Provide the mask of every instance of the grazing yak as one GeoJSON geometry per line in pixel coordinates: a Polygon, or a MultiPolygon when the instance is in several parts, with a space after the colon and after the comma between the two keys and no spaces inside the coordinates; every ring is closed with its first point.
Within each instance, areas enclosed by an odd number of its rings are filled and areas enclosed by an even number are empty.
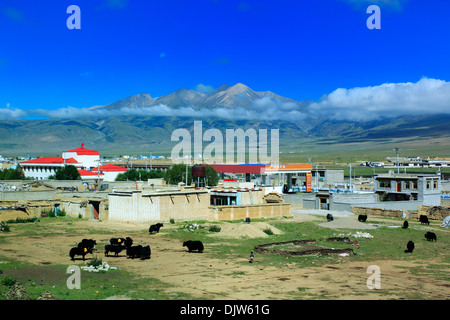
{"type": "Polygon", "coordinates": [[[78,246],[70,249],[69,255],[71,259],[71,260],[75,260],[75,256],[77,255],[81,255],[83,259],[84,262],[85,260],[85,255],[93,252],[89,252],[88,248],[83,247],[79,246],[78,246]]]}
{"type": "Polygon", "coordinates": [[[95,250],[95,245],[97,244],[96,240],[90,239],[83,239],[78,245],[79,248],[85,248],[87,249],[89,253],[93,253],[94,248],[95,250]]]}
{"type": "Polygon", "coordinates": [[[149,245],[148,245],[144,247],[142,247],[141,252],[141,260],[150,259],[151,255],[151,249],[149,245]]]}
{"type": "Polygon", "coordinates": [[[403,251],[406,253],[412,253],[415,247],[415,246],[413,241],[409,241],[407,244],[407,250],[403,251]]]}
{"type": "Polygon", "coordinates": [[[115,257],[117,257],[119,253],[123,251],[123,250],[132,246],[133,240],[129,237],[125,238],[112,238],[109,240],[110,244],[105,245],[105,256],[109,256],[109,252],[113,252],[115,257]]]}
{"type": "Polygon", "coordinates": [[[149,232],[150,234],[154,232],[159,233],[160,228],[164,226],[163,225],[162,223],[156,223],[158,224],[151,225],[149,229],[149,232]]]}
{"type": "Polygon", "coordinates": [[[128,257],[133,259],[136,258],[141,258],[141,260],[150,259],[151,255],[151,249],[149,245],[148,245],[144,247],[141,245],[136,245],[138,246],[134,246],[127,248],[127,255],[128,257]]]}
{"type": "Polygon", "coordinates": [[[361,222],[366,222],[367,218],[367,215],[359,215],[358,217],[358,221],[361,222]]]}
{"type": "Polygon", "coordinates": [[[326,217],[328,222],[335,220],[334,219],[332,214],[328,213],[326,217]]]}
{"type": "Polygon", "coordinates": [[[428,242],[429,241],[437,241],[437,237],[435,233],[431,232],[428,231],[425,235],[424,235],[428,242]]]}
{"type": "Polygon", "coordinates": [[[125,239],[123,238],[111,238],[109,241],[110,245],[123,245],[125,243],[125,239]]]}
{"type": "Polygon", "coordinates": [[[138,246],[134,246],[128,247],[126,253],[128,257],[133,259],[135,258],[139,258],[141,256],[142,246],[140,245],[136,245],[138,246]]]}
{"type": "Polygon", "coordinates": [[[405,220],[402,227],[403,229],[407,229],[409,225],[408,221],[405,220]]]}
{"type": "Polygon", "coordinates": [[[251,221],[250,217],[246,217],[244,220],[245,223],[250,223],[251,221]]]}
{"type": "Polygon", "coordinates": [[[119,253],[123,251],[126,247],[121,245],[112,245],[109,244],[105,245],[105,256],[109,257],[109,252],[113,252],[115,257],[117,257],[119,253]]]}
{"type": "Polygon", "coordinates": [[[422,223],[420,224],[425,224],[429,225],[430,223],[427,216],[425,215],[420,215],[419,220],[422,223]]]}
{"type": "Polygon", "coordinates": [[[202,253],[204,249],[203,243],[200,241],[194,241],[191,240],[183,242],[183,247],[187,247],[189,252],[191,252],[194,250],[198,250],[199,253],[202,253]]]}

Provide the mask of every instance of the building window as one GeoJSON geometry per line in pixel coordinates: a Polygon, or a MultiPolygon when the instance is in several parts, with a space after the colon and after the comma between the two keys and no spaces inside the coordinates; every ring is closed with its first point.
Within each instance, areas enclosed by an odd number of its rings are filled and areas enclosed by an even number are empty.
{"type": "Polygon", "coordinates": [[[417,182],[416,181],[413,181],[411,182],[412,190],[417,190],[417,182]]]}
{"type": "Polygon", "coordinates": [[[431,189],[431,181],[429,180],[427,180],[426,187],[427,190],[431,189]]]}
{"type": "Polygon", "coordinates": [[[408,190],[410,189],[410,181],[405,181],[404,184],[404,188],[408,190]]]}
{"type": "Polygon", "coordinates": [[[438,189],[438,181],[437,180],[433,180],[433,187],[434,189],[438,189]]]}
{"type": "Polygon", "coordinates": [[[380,180],[379,183],[379,188],[390,188],[390,181],[386,180],[380,180]]]}

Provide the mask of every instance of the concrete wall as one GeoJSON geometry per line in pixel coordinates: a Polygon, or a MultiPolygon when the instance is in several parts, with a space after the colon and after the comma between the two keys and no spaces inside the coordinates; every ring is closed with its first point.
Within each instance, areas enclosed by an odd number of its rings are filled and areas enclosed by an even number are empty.
{"type": "Polygon", "coordinates": [[[267,218],[284,217],[282,216],[291,217],[291,205],[286,203],[269,203],[267,204],[252,205],[242,206],[237,205],[231,206],[218,206],[210,207],[212,219],[217,220],[243,220],[247,217],[254,218],[267,218]]]}
{"type": "Polygon", "coordinates": [[[387,210],[418,210],[419,205],[420,206],[424,204],[420,201],[388,201],[384,202],[368,203],[357,205],[354,206],[358,206],[372,208],[377,208],[387,210]]]}
{"type": "Polygon", "coordinates": [[[130,193],[114,193],[109,195],[109,220],[116,221],[122,221],[147,222],[156,221],[167,222],[171,219],[178,220],[209,219],[209,212],[210,198],[207,191],[189,192],[163,193],[144,194],[140,191],[134,191],[130,193]]]}
{"type": "Polygon", "coordinates": [[[0,192],[0,200],[4,201],[25,200],[32,200],[51,199],[55,199],[57,194],[57,190],[46,190],[44,191],[10,191],[0,192]]]}

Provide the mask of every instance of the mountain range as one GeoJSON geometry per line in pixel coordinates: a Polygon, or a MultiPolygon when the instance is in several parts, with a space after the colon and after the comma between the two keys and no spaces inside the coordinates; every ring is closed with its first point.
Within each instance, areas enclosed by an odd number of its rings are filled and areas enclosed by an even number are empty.
{"type": "Polygon", "coordinates": [[[96,106],[86,109],[70,118],[55,118],[36,120],[0,120],[0,155],[30,155],[37,156],[61,154],[65,150],[78,146],[83,142],[87,148],[97,150],[106,155],[130,153],[141,154],[157,153],[169,154],[176,142],[171,141],[171,133],[178,128],[185,128],[192,132],[195,120],[202,120],[204,130],[212,128],[221,130],[224,134],[226,129],[280,129],[280,150],[284,153],[322,153],[326,152],[343,153],[347,150],[392,150],[393,145],[402,145],[412,152],[443,152],[443,146],[448,146],[447,142],[450,135],[450,115],[431,115],[394,117],[365,121],[337,120],[308,113],[309,101],[298,101],[278,95],[270,91],[255,91],[243,84],[239,83],[233,86],[223,85],[207,94],[194,90],[180,89],[170,94],[155,98],[148,94],[140,94],[125,98],[105,106],[96,106]]]}

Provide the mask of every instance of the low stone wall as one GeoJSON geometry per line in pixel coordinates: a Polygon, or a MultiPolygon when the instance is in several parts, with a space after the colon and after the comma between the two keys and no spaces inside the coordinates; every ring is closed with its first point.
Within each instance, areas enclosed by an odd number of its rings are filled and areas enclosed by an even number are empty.
{"type": "Polygon", "coordinates": [[[446,217],[450,215],[450,206],[419,206],[418,210],[418,214],[421,215],[425,215],[427,216],[429,220],[437,220],[441,221],[446,217]]]}
{"type": "Polygon", "coordinates": [[[383,209],[379,208],[363,207],[352,207],[352,212],[356,214],[369,215],[374,215],[390,217],[396,217],[401,218],[403,213],[408,210],[402,211],[404,210],[383,209]]]}
{"type": "MultiPolygon", "coordinates": [[[[0,210],[0,222],[11,220],[21,219],[38,218],[40,217],[42,212],[47,211],[54,211],[54,206],[50,204],[41,204],[39,205],[28,205],[25,210],[3,209],[0,210]]],[[[1,202],[0,207],[5,206],[15,206],[19,204],[15,203],[9,203],[1,202]]]]}
{"type": "Polygon", "coordinates": [[[218,220],[243,220],[248,217],[251,218],[264,218],[281,217],[285,216],[287,217],[291,216],[291,204],[287,203],[267,203],[269,204],[249,205],[242,205],[220,206],[213,206],[209,207],[211,211],[213,219],[218,220]]]}

